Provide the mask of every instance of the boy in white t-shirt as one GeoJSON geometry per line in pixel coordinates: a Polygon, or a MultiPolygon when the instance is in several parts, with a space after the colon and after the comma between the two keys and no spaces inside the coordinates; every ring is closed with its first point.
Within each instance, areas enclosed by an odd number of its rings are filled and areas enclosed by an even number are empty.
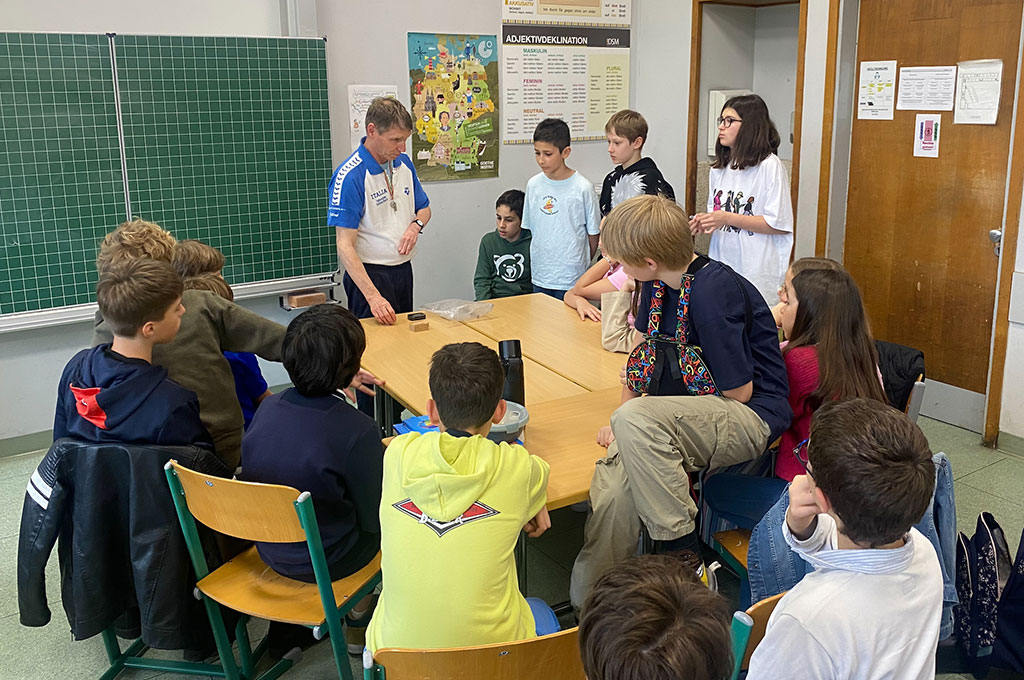
{"type": "Polygon", "coordinates": [[[565,162],[571,153],[569,127],[563,120],[548,118],[539,123],[534,134],[535,158],[542,171],[530,179],[527,185],[521,227],[532,232],[530,258],[534,292],[541,292],[561,300],[587,269],[598,245],[600,219],[598,201],[593,185],[579,173],[568,167],[565,162]]]}
{"type": "Polygon", "coordinates": [[[836,680],[933,679],[943,599],[942,574],[934,548],[913,526],[927,508],[934,491],[935,473],[927,440],[919,428],[903,414],[873,399],[853,399],[827,403],[814,414],[805,464],[807,475],[797,476],[792,483],[784,533],[788,545],[816,568],[783,597],[770,617],[765,636],[751,658],[747,680],[784,677],[825,678],[836,680]]]}

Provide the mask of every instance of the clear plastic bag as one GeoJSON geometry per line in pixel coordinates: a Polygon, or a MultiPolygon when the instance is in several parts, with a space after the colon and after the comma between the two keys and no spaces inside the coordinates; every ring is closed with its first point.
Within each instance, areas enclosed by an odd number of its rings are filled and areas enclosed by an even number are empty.
{"type": "Polygon", "coordinates": [[[457,299],[446,299],[419,306],[420,310],[430,312],[454,321],[467,321],[483,317],[493,309],[493,304],[488,302],[475,302],[457,299]]]}

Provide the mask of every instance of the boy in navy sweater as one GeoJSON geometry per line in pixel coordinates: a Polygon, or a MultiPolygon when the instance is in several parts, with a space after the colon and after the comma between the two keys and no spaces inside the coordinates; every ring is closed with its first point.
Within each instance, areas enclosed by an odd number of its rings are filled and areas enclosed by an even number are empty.
{"type": "Polygon", "coordinates": [[[172,341],[177,333],[184,308],[181,302],[183,287],[181,279],[169,263],[150,259],[139,259],[112,264],[101,274],[97,289],[97,299],[100,311],[113,332],[113,341],[79,352],[66,366],[60,379],[53,432],[55,440],[66,436],[92,442],[111,442],[165,445],[195,445],[213,450],[212,438],[200,420],[197,395],[168,378],[166,369],[152,364],[153,345],[172,341]]]}
{"type": "MultiPolygon", "coordinates": [[[[287,485],[311,493],[331,578],[336,580],[359,571],[375,557],[380,547],[379,508],[382,488],[383,448],[376,422],[346,401],[340,390],[349,386],[358,371],[365,346],[365,334],[359,321],[341,305],[323,304],[304,311],[289,324],[282,346],[283,362],[294,387],[264,399],[242,441],[242,480],[287,485]]],[[[278,573],[303,582],[316,582],[306,544],[256,543],[261,558],[278,573]]],[[[362,634],[368,621],[370,599],[355,605],[348,619],[350,652],[362,653],[362,634]]],[[[303,638],[294,638],[290,632],[272,630],[275,638],[312,642],[308,629],[297,631],[303,638]]]]}

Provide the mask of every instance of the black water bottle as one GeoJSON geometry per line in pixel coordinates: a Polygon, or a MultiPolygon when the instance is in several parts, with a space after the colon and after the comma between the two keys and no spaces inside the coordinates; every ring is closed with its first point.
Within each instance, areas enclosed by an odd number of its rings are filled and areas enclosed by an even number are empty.
{"type": "Polygon", "coordinates": [[[524,372],[520,339],[499,341],[499,355],[505,377],[502,398],[509,401],[525,406],[525,395],[524,372]]]}

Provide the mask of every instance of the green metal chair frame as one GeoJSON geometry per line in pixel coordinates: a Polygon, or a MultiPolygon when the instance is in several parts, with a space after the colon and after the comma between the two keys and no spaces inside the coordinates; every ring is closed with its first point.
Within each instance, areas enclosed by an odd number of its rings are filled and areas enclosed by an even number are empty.
{"type": "MultiPolygon", "coordinates": [[[[293,504],[300,523],[305,533],[317,587],[325,615],[326,632],[321,625],[311,627],[315,638],[319,640],[325,635],[329,636],[339,676],[344,680],[353,680],[343,633],[342,618],[358,602],[373,591],[381,579],[380,571],[341,606],[336,601],[310,492],[301,492],[293,504]]],[[[224,677],[228,680],[274,680],[301,658],[301,654],[287,655],[256,679],[254,666],[265,652],[268,642],[266,638],[252,651],[246,626],[249,617],[242,614],[236,627],[241,669],[236,664],[218,603],[203,595],[197,587],[196,593],[203,601],[210,619],[217,647],[223,666],[223,672],[219,674],[206,671],[180,671],[224,677]]],[[[210,573],[200,541],[195,519],[190,510],[183,488],[171,461],[165,465],[165,472],[193,566],[199,581],[210,573]]]]}
{"type": "Polygon", "coordinates": [[[752,618],[748,613],[741,611],[734,612],[731,624],[731,634],[733,658],[733,670],[729,680],[738,680],[741,671],[741,667],[754,623],[752,618]]]}

